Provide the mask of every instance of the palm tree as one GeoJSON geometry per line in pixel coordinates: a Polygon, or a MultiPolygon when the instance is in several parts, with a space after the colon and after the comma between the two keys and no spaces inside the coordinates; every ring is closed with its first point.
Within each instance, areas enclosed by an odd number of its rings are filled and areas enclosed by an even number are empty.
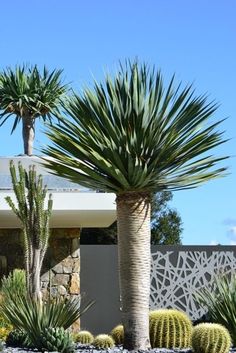
{"type": "Polygon", "coordinates": [[[45,121],[51,122],[52,117],[59,114],[59,105],[60,97],[66,92],[66,86],[61,84],[61,70],[54,70],[50,72],[44,67],[42,74],[36,65],[31,67],[23,65],[24,66],[17,66],[15,70],[8,68],[0,74],[0,111],[1,109],[0,118],[1,122],[0,126],[4,124],[11,116],[16,116],[15,117],[11,133],[13,132],[20,121],[22,120],[22,131],[24,146],[24,153],[27,155],[32,155],[35,130],[35,122],[36,118],[41,118],[45,121]]]}
{"type": "Polygon", "coordinates": [[[136,62],[123,65],[114,79],[109,74],[103,84],[94,83],[94,89],[87,88],[82,95],[74,95],[65,108],[71,119],[65,119],[62,123],[51,127],[47,133],[53,144],[43,149],[44,153],[52,158],[44,160],[44,164],[54,174],[62,176],[92,189],[116,193],[118,232],[119,269],[122,310],[122,318],[125,332],[124,347],[130,350],[146,349],[150,346],[149,339],[149,322],[150,264],[150,209],[151,193],[166,190],[178,190],[192,188],[221,175],[225,171],[224,167],[213,168],[226,157],[216,157],[206,154],[207,151],[223,143],[222,133],[215,130],[220,121],[205,125],[218,107],[213,103],[208,103],[205,96],[194,97],[192,86],[174,88],[174,78],[164,90],[161,72],[149,68],[146,64],[140,65],[136,62]]]}

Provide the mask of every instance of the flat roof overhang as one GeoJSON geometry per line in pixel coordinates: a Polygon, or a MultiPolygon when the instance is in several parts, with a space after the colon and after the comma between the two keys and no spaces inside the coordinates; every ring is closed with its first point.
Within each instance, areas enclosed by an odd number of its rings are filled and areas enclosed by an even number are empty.
{"type": "MultiPolygon", "coordinates": [[[[55,228],[75,228],[106,227],[110,226],[116,219],[116,214],[115,195],[111,193],[80,192],[53,192],[52,190],[53,208],[50,224],[50,227],[55,228]]],[[[5,196],[11,196],[14,201],[16,199],[12,190],[5,190],[0,192],[0,228],[19,228],[20,224],[18,219],[5,201],[5,196]]]]}

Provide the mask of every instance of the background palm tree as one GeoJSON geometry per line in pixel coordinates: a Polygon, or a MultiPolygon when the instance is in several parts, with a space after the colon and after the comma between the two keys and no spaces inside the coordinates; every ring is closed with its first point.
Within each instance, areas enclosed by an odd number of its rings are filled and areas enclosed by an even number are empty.
{"type": "Polygon", "coordinates": [[[124,65],[115,77],[107,76],[104,84],[94,83],[94,89],[87,88],[82,95],[74,95],[65,108],[71,119],[64,119],[61,125],[52,126],[47,133],[53,144],[42,151],[54,160],[45,160],[45,164],[54,174],[62,176],[89,188],[116,193],[118,232],[118,243],[120,286],[122,306],[122,316],[125,332],[124,347],[131,350],[146,349],[149,345],[149,322],[148,318],[150,285],[150,209],[151,193],[166,190],[178,190],[192,188],[220,175],[225,171],[224,167],[213,168],[216,164],[226,157],[207,156],[206,152],[224,142],[222,134],[215,129],[221,121],[205,125],[216,110],[216,105],[207,101],[205,96],[195,97],[191,86],[174,88],[172,78],[165,91],[161,73],[135,62],[124,65]]]}
{"type": "Polygon", "coordinates": [[[37,65],[30,67],[24,65],[22,66],[18,66],[14,69],[8,68],[0,74],[0,120],[2,120],[0,126],[4,124],[10,117],[15,116],[15,117],[11,133],[14,131],[18,123],[22,120],[22,133],[24,145],[24,153],[32,156],[35,131],[35,122],[36,118],[41,118],[45,121],[51,122],[52,116],[59,116],[59,104],[61,96],[66,92],[66,86],[61,83],[61,76],[62,70],[54,70],[50,73],[45,66],[41,74],[37,65]]]}

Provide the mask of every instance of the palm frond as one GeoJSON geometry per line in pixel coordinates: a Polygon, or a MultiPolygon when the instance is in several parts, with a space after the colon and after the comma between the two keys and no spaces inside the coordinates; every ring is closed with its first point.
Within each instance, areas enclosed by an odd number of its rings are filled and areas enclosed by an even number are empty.
{"type": "Polygon", "coordinates": [[[192,188],[211,179],[224,175],[226,167],[216,166],[227,157],[215,157],[207,152],[227,141],[223,137],[223,133],[217,130],[218,126],[223,121],[214,121],[214,114],[218,105],[214,102],[208,102],[206,95],[196,96],[194,90],[191,85],[174,87],[175,78],[173,77],[165,90],[161,72],[150,68],[145,64],[139,66],[137,62],[133,63],[127,62],[120,69],[115,78],[107,75],[104,84],[95,82],[93,89],[86,88],[82,95],[73,95],[64,105],[65,113],[71,118],[64,118],[61,123],[49,128],[46,133],[53,145],[44,148],[43,153],[52,158],[44,160],[44,164],[53,174],[60,175],[89,188],[118,193],[139,191],[144,192],[192,188]]]}

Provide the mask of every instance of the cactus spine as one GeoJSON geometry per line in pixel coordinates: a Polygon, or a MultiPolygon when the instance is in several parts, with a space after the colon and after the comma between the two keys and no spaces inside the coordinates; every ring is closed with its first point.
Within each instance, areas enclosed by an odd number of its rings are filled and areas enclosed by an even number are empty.
{"type": "Polygon", "coordinates": [[[231,345],[231,340],[230,335],[227,329],[223,326],[219,324],[207,323],[203,323],[194,327],[192,337],[192,345],[194,352],[199,353],[228,353],[231,345]]]}
{"type": "Polygon", "coordinates": [[[188,348],[191,346],[192,324],[189,318],[183,313],[177,310],[171,309],[161,309],[159,310],[151,311],[149,316],[150,326],[150,340],[152,348],[166,348],[170,349],[175,348],[188,348]]]}
{"type": "Polygon", "coordinates": [[[49,195],[49,199],[47,203],[47,210],[44,209],[44,205],[47,193],[47,188],[43,184],[42,175],[36,176],[35,166],[30,166],[28,173],[19,162],[18,167],[18,176],[13,161],[10,161],[10,170],[13,188],[17,200],[18,208],[9,196],[5,198],[6,201],[21,222],[21,228],[23,236],[25,261],[26,277],[27,286],[29,293],[33,299],[41,301],[40,276],[43,260],[48,246],[49,234],[49,220],[52,209],[52,204],[51,195],[49,195]]]}
{"type": "Polygon", "coordinates": [[[123,325],[120,324],[113,328],[113,329],[110,334],[111,334],[111,335],[114,340],[116,345],[122,345],[124,342],[124,329],[123,325]]]}
{"type": "Polygon", "coordinates": [[[82,344],[91,344],[93,342],[94,338],[94,336],[88,331],[87,331],[83,330],[85,331],[81,331],[74,335],[75,342],[78,342],[82,344]]]}
{"type": "Polygon", "coordinates": [[[101,334],[97,336],[96,336],[93,342],[94,347],[100,349],[106,349],[114,347],[115,343],[112,337],[106,334],[101,334]]]}

